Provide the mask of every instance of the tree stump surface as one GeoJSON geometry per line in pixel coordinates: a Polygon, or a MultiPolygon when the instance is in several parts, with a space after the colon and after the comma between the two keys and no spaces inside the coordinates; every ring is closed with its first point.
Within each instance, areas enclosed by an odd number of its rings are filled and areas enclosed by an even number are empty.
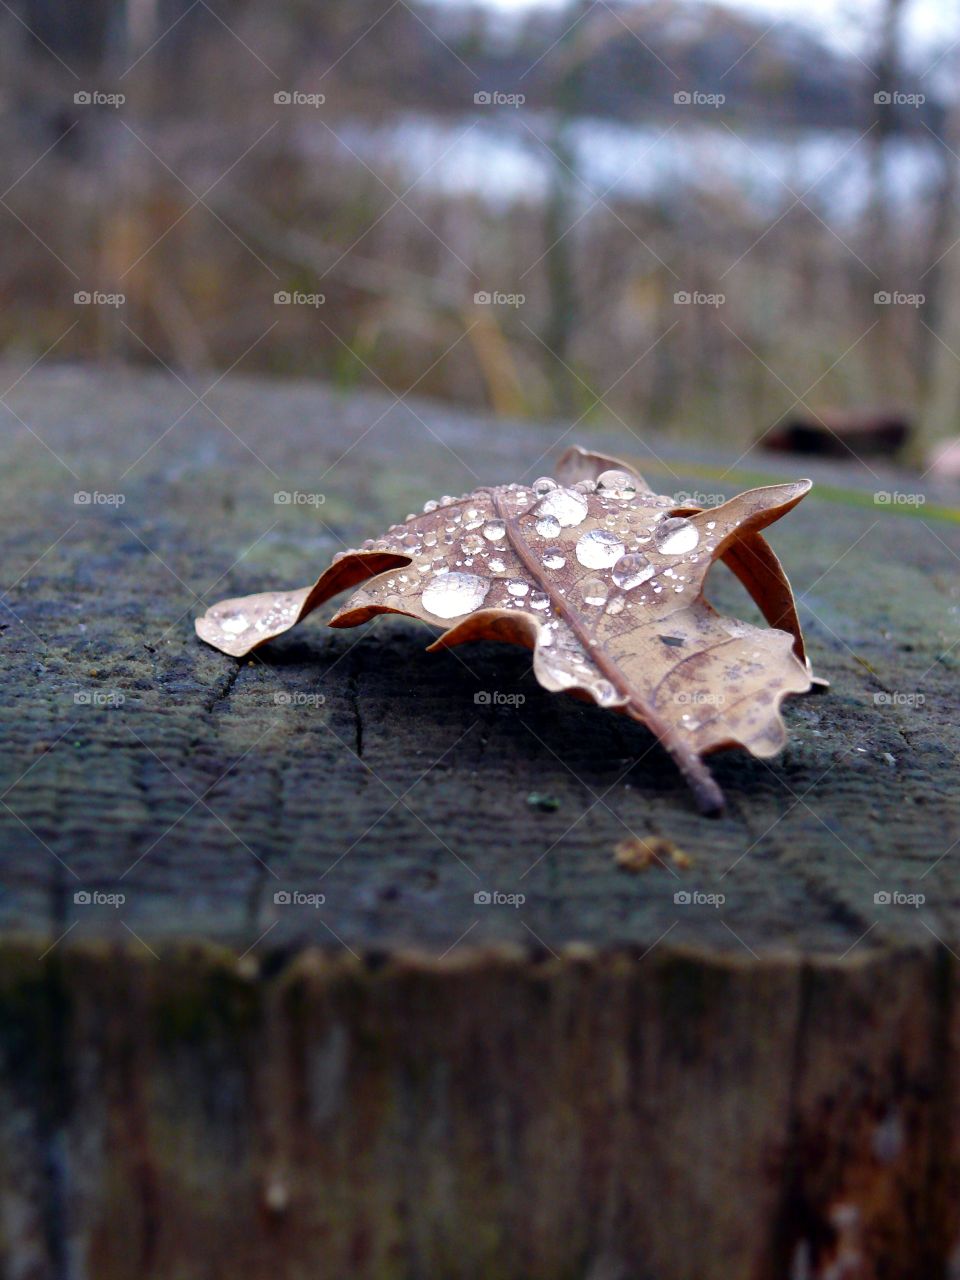
{"type": "MultiPolygon", "coordinates": [[[[888,467],[690,450],[638,433],[490,421],[424,402],[230,376],[201,398],[173,376],[42,366],[9,390],[0,455],[4,564],[0,618],[0,948],[0,1273],[22,1280],[446,1276],[603,1280],[934,1277],[960,1274],[959,754],[960,532],[950,495],[888,467]],[[198,642],[192,619],[218,598],[310,583],[338,550],[375,535],[429,498],[546,473],[560,448],[575,442],[630,458],[660,492],[709,496],[811,474],[815,492],[768,533],[795,586],[813,665],[831,690],[785,703],[790,744],[768,763],[731,751],[710,758],[729,805],[721,819],[701,818],[671,762],[640,725],[537,687],[526,651],[487,643],[426,655],[429,629],[391,617],[352,631],[324,627],[337,602],[242,663],[198,642]],[[618,866],[614,847],[632,836],[661,839],[680,852],[633,874],[618,866]],[[323,494],[323,503],[275,502],[275,493],[323,494]]],[[[753,621],[755,610],[726,571],[713,570],[708,594],[722,610],[753,621]]]]}

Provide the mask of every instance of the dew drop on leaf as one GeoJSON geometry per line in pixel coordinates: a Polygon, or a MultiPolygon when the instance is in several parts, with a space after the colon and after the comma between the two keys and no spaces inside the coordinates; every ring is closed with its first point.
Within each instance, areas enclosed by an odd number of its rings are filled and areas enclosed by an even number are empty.
{"type": "Polygon", "coordinates": [[[616,563],[624,553],[624,543],[616,534],[605,530],[595,529],[582,535],[576,545],[576,555],[579,562],[587,568],[602,568],[609,567],[616,563]]]}
{"type": "Polygon", "coordinates": [[[462,540],[461,545],[464,552],[469,555],[475,555],[482,550],[484,544],[482,538],[476,534],[470,534],[462,540]]]}
{"type": "Polygon", "coordinates": [[[424,608],[436,617],[449,618],[460,616],[480,607],[488,591],[489,583],[479,576],[454,572],[437,576],[424,590],[421,599],[424,608]]]}
{"type": "Polygon", "coordinates": [[[543,563],[546,568],[551,569],[558,569],[563,567],[567,561],[563,549],[557,546],[552,546],[545,549],[543,556],[543,563]]]}
{"type": "Polygon", "coordinates": [[[483,536],[489,540],[494,542],[502,540],[505,536],[506,530],[505,522],[501,520],[492,520],[487,522],[483,529],[483,536]]]}
{"type": "Polygon", "coordinates": [[[699,533],[697,527],[689,520],[683,517],[666,518],[656,527],[655,539],[658,550],[663,554],[672,555],[682,555],[692,551],[699,543],[699,533]]]}
{"type": "Polygon", "coordinates": [[[552,478],[545,476],[541,476],[533,483],[533,492],[539,498],[545,497],[548,493],[557,488],[557,483],[552,478]]]}
{"type": "Polygon", "coordinates": [[[543,611],[550,608],[550,598],[545,592],[533,592],[530,597],[529,603],[532,608],[543,611]]]}
{"type": "Polygon", "coordinates": [[[529,584],[523,580],[517,579],[507,582],[507,590],[512,596],[519,597],[525,596],[529,590],[529,584]]]}
{"type": "Polygon", "coordinates": [[[245,615],[242,614],[226,615],[220,619],[220,626],[223,631],[232,635],[237,635],[248,629],[249,623],[245,615]]]}
{"type": "Polygon", "coordinates": [[[612,576],[615,585],[624,590],[630,590],[651,578],[655,572],[654,566],[650,565],[646,557],[638,553],[630,553],[621,557],[614,566],[612,576]]]}
{"type": "Polygon", "coordinates": [[[595,607],[601,606],[606,602],[608,595],[608,587],[600,578],[591,578],[584,580],[580,587],[582,597],[585,604],[595,607]]]}
{"type": "Polygon", "coordinates": [[[542,515],[536,521],[536,528],[537,532],[541,537],[548,538],[556,537],[560,532],[561,526],[559,521],[554,515],[542,515]]]}
{"type": "Polygon", "coordinates": [[[573,527],[580,524],[588,513],[588,502],[583,494],[570,489],[559,487],[549,492],[537,508],[536,514],[540,519],[549,516],[555,517],[561,527],[573,527]]]}
{"type": "Polygon", "coordinates": [[[602,496],[622,500],[628,500],[634,498],[637,492],[637,486],[633,477],[625,471],[613,469],[603,472],[597,479],[597,491],[602,496]]]}

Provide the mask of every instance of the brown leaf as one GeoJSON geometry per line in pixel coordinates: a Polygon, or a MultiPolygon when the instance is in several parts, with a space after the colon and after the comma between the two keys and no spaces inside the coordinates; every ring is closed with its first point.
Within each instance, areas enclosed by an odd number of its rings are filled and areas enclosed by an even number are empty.
{"type": "Polygon", "coordinates": [[[509,641],[534,649],[533,669],[542,687],[593,701],[647,724],[674,758],[704,812],[718,812],[724,799],[701,756],[737,744],[764,758],[780,750],[787,736],[778,710],[784,695],[804,692],[812,685],[793,594],[779,562],[759,532],[792,508],[812,487],[808,480],[750,490],[715,508],[677,507],[669,497],[656,495],[632,468],[613,458],[574,448],[563,453],[553,478],[477,490],[458,499],[444,498],[359,550],[340,553],[312,587],[222,601],[195,622],[198,636],[224,652],[240,658],[291,627],[332,595],[362,584],[329,625],[349,628],[382,613],[400,613],[444,628],[431,650],[482,638],[509,641]],[[772,628],[761,628],[719,615],[701,594],[706,573],[716,559],[724,559],[755,600],[772,628]]]}

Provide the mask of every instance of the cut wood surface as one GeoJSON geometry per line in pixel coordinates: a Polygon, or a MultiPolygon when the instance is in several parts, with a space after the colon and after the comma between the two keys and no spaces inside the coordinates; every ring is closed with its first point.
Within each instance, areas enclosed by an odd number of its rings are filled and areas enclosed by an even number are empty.
{"type": "MultiPolygon", "coordinates": [[[[868,466],[682,450],[643,433],[484,421],[436,405],[230,376],[201,401],[170,376],[41,367],[9,391],[0,454],[4,557],[0,607],[0,925],[0,1273],[28,1280],[293,1276],[634,1278],[939,1277],[960,1255],[958,1057],[960,532],[951,495],[871,459],[868,466]],[[192,619],[214,600],[310,581],[340,552],[444,494],[543,474],[571,442],[628,457],[659,491],[700,506],[755,485],[812,476],[815,491],[768,536],[794,582],[812,666],[831,690],[785,702],[788,748],[768,762],[733,751],[710,758],[729,805],[719,820],[700,817],[669,760],[641,725],[538,688],[525,650],[488,643],[426,654],[435,631],[387,616],[354,633],[325,627],[339,601],[241,663],[200,643],[192,619]],[[634,836],[677,851],[631,873],[613,851],[634,836]]],[[[759,621],[742,588],[717,567],[706,592],[725,613],[759,621]]]]}

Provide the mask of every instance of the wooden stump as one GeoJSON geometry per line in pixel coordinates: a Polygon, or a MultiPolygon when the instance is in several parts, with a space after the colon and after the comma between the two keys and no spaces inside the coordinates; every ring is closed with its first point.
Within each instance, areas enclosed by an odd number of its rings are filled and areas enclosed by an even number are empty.
{"type": "MultiPolygon", "coordinates": [[[[191,619],[219,597],[308,582],[339,551],[441,494],[546,472],[564,426],[494,423],[366,395],[230,378],[201,403],[170,378],[39,368],[13,390],[1,453],[5,556],[0,611],[0,922],[0,1273],[21,1280],[466,1276],[546,1280],[875,1280],[953,1275],[959,1264],[957,755],[958,529],[945,491],[922,507],[872,496],[918,491],[905,476],[777,460],[777,474],[727,473],[716,456],[682,464],[662,443],[591,433],[580,442],[631,456],[661,492],[730,494],[758,482],[812,474],[819,488],[771,533],[797,588],[814,663],[832,690],[788,704],[790,746],[776,761],[713,757],[730,809],[719,821],[699,817],[669,761],[640,726],[537,688],[526,652],[487,644],[426,656],[427,631],[389,618],[352,633],[325,629],[323,615],[239,665],[196,641],[191,619]],[[681,852],[634,874],[617,866],[613,848],[629,836],[659,837],[681,852]]],[[[728,612],[755,617],[735,582],[716,571],[715,599],[728,612]]]]}

